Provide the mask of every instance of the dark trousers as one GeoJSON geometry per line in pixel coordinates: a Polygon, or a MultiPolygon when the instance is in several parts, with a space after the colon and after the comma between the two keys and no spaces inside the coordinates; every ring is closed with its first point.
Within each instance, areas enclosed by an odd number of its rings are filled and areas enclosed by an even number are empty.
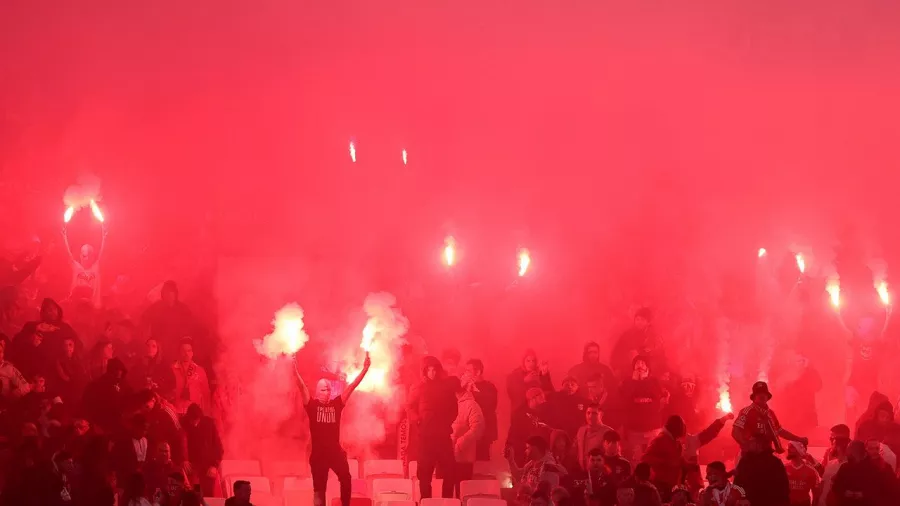
{"type": "Polygon", "coordinates": [[[342,449],[310,455],[310,467],[313,484],[315,506],[325,506],[325,496],[329,470],[333,470],[337,476],[340,484],[340,494],[342,506],[349,506],[352,492],[352,479],[346,454],[342,449]]]}
{"type": "Polygon", "coordinates": [[[483,440],[483,439],[476,442],[476,461],[491,461],[490,452],[492,441],[483,440]]]}
{"type": "Polygon", "coordinates": [[[454,497],[461,499],[460,492],[460,482],[473,479],[474,463],[457,462],[454,489],[454,497]]]}
{"type": "Polygon", "coordinates": [[[453,449],[453,445],[449,435],[439,436],[428,436],[423,434],[419,441],[417,477],[419,481],[421,499],[432,498],[432,481],[436,469],[443,479],[441,496],[445,498],[453,498],[456,470],[456,464],[453,449]]]}

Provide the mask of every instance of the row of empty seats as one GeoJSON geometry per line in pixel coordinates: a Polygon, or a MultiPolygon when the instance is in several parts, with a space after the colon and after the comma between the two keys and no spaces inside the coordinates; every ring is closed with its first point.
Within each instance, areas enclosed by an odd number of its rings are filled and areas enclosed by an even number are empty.
{"type": "MultiPolygon", "coordinates": [[[[221,466],[222,475],[226,477],[234,475],[249,476],[261,476],[265,475],[273,477],[288,476],[309,476],[309,469],[308,462],[304,460],[288,461],[276,461],[267,465],[264,473],[259,461],[255,460],[223,460],[221,466]]],[[[356,478],[405,477],[402,460],[367,460],[363,462],[362,476],[360,476],[360,465],[357,459],[348,459],[351,477],[356,478]]],[[[474,468],[474,476],[481,478],[491,478],[495,476],[495,470],[490,462],[476,462],[474,468]]],[[[417,462],[413,461],[409,465],[409,477],[416,477],[417,467],[417,462]]]]}
{"type": "MultiPolygon", "coordinates": [[[[362,479],[353,479],[351,485],[352,495],[359,497],[368,497],[378,501],[382,501],[394,499],[417,500],[421,497],[417,480],[402,478],[375,478],[370,481],[362,479]]],[[[473,496],[500,497],[501,493],[501,483],[497,480],[465,480],[460,483],[460,496],[464,498],[473,496]]],[[[313,487],[312,478],[306,478],[286,477],[279,492],[284,496],[302,494],[312,495],[313,487]]],[[[229,476],[226,480],[228,487],[232,487],[235,481],[244,480],[249,482],[254,495],[259,494],[274,494],[269,478],[260,476],[229,476]]],[[[326,491],[326,498],[339,497],[340,489],[340,484],[336,477],[328,480],[326,491]]],[[[435,493],[439,493],[443,482],[441,479],[433,479],[432,486],[435,493]]]]}

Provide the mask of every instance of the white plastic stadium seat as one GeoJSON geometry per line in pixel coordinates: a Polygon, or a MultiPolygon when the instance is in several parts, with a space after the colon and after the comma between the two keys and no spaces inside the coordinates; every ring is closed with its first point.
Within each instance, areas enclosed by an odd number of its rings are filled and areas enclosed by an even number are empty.
{"type": "Polygon", "coordinates": [[[388,501],[376,502],[374,506],[416,506],[416,502],[411,500],[392,500],[388,501]]]}
{"type": "Polygon", "coordinates": [[[270,493],[252,491],[251,496],[251,503],[255,506],[283,506],[283,499],[270,493]]]}
{"type": "Polygon", "coordinates": [[[272,462],[266,466],[266,475],[273,477],[291,476],[306,477],[310,476],[308,462],[301,460],[293,460],[291,461],[276,461],[272,462]]]}
{"type": "Polygon", "coordinates": [[[461,501],[456,498],[428,498],[420,500],[420,506],[461,506],[461,501]]]}
{"type": "Polygon", "coordinates": [[[464,500],[470,497],[488,497],[501,498],[501,486],[499,480],[465,480],[460,483],[460,497],[464,500]]]}
{"type": "Polygon", "coordinates": [[[311,478],[301,478],[294,476],[284,476],[282,491],[294,491],[298,490],[309,491],[313,491],[313,483],[311,478]]]}
{"type": "MultiPolygon", "coordinates": [[[[271,484],[268,478],[260,476],[246,476],[234,475],[227,478],[227,490],[229,491],[233,490],[233,486],[236,481],[243,480],[250,483],[252,496],[255,497],[257,492],[261,494],[272,494],[271,484]]],[[[252,502],[256,503],[258,501],[254,500],[252,502]]]]}
{"type": "Polygon", "coordinates": [[[473,497],[467,501],[467,506],[507,506],[507,502],[503,499],[495,498],[473,497]]]}
{"type": "Polygon", "coordinates": [[[390,477],[403,478],[403,461],[399,460],[366,460],[364,463],[364,478],[386,478],[390,477]]]}
{"type": "Polygon", "coordinates": [[[388,500],[414,500],[412,480],[403,478],[377,478],[372,480],[371,489],[371,497],[376,503],[388,500]]]}
{"type": "Polygon", "coordinates": [[[215,498],[207,497],[203,499],[207,506],[224,506],[226,498],[215,498]]]}
{"type": "Polygon", "coordinates": [[[498,471],[497,467],[494,463],[487,461],[475,461],[473,469],[473,479],[498,479],[498,471]]]}
{"type": "Polygon", "coordinates": [[[262,476],[261,467],[259,461],[255,460],[223,460],[220,467],[221,467],[222,476],[226,478],[232,475],[253,476],[262,476]]]}
{"type": "MultiPolygon", "coordinates": [[[[309,490],[286,490],[283,494],[284,502],[285,506],[313,506],[314,502],[313,493],[311,486],[309,490]]],[[[251,503],[255,501],[255,497],[251,494],[251,503]]]]}
{"type": "Polygon", "coordinates": [[[408,465],[409,478],[412,479],[417,479],[417,461],[410,461],[408,465]]]}

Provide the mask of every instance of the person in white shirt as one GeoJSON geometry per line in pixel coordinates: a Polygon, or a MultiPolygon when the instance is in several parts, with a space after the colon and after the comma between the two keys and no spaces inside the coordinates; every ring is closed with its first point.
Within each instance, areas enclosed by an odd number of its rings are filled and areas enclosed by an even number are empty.
{"type": "Polygon", "coordinates": [[[5,361],[5,346],[0,346],[0,397],[11,399],[19,399],[30,391],[30,385],[22,374],[12,363],[5,361]]]}

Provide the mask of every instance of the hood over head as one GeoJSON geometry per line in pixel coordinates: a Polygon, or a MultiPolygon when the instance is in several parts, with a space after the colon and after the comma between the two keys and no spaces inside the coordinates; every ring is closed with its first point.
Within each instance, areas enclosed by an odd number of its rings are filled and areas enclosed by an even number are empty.
{"type": "Polygon", "coordinates": [[[583,348],[583,352],[582,361],[584,362],[588,362],[588,351],[592,348],[596,348],[598,352],[598,356],[599,358],[600,345],[596,342],[591,341],[586,343],[583,348]]]}
{"type": "Polygon", "coordinates": [[[427,377],[427,371],[429,367],[435,367],[436,372],[438,378],[442,377],[444,372],[443,367],[440,361],[436,357],[430,356],[425,356],[423,359],[423,367],[422,371],[423,377],[427,377]]]}
{"type": "Polygon", "coordinates": [[[120,359],[116,358],[111,358],[107,363],[107,374],[113,375],[117,372],[121,371],[123,378],[127,373],[127,369],[124,364],[120,359]]]}
{"type": "Polygon", "coordinates": [[[58,317],[54,322],[63,321],[63,309],[54,299],[50,298],[46,298],[42,301],[40,312],[42,320],[47,310],[53,307],[55,307],[58,313],[58,317]]]}

